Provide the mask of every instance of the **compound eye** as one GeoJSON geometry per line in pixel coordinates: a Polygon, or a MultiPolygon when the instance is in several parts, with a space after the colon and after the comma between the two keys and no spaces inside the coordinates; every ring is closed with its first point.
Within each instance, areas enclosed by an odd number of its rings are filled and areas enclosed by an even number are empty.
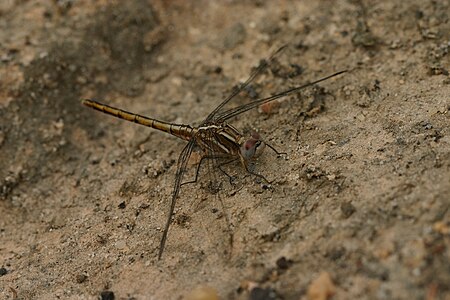
{"type": "Polygon", "coordinates": [[[242,157],[246,160],[251,160],[253,157],[255,153],[255,146],[257,141],[251,138],[250,139],[244,142],[244,144],[242,144],[241,149],[240,149],[242,157]]]}
{"type": "Polygon", "coordinates": [[[249,160],[259,157],[262,153],[265,147],[265,143],[262,141],[253,137],[252,137],[246,141],[241,147],[241,153],[244,159],[248,161],[249,160]]]}
{"type": "Polygon", "coordinates": [[[265,148],[265,143],[263,141],[259,140],[255,143],[254,155],[252,156],[257,157],[259,157],[261,155],[265,148]]]}

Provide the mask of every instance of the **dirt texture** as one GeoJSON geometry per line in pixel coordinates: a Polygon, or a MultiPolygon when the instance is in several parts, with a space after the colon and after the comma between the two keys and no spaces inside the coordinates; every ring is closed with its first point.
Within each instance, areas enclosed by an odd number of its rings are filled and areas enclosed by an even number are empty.
{"type": "MultiPolygon", "coordinates": [[[[374,1],[359,0],[279,1],[163,1],[14,0],[0,2],[0,299],[217,299],[450,299],[450,0],[374,1]],[[166,134],[111,117],[82,106],[79,99],[92,98],[140,114],[175,123],[198,124],[266,58],[283,44],[288,46],[252,84],[229,105],[238,106],[342,70],[349,72],[234,118],[230,123],[247,135],[256,129],[267,142],[288,155],[279,157],[268,148],[253,166],[255,171],[270,180],[270,184],[246,173],[240,164],[225,165],[226,173],[233,177],[232,185],[223,173],[207,166],[201,169],[198,183],[182,186],[162,260],[157,259],[160,240],[169,209],[178,157],[186,142],[166,134]]],[[[199,155],[193,154],[186,179],[192,178],[199,155]]]]}

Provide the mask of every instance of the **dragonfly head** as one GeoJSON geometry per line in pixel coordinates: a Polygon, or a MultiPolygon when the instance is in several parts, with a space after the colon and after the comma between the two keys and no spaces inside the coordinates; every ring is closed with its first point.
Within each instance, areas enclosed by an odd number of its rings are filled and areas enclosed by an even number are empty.
{"type": "Polygon", "coordinates": [[[255,132],[252,132],[251,137],[248,139],[242,144],[240,149],[242,157],[245,161],[247,161],[251,160],[260,156],[264,150],[266,144],[261,139],[259,134],[255,132]]]}

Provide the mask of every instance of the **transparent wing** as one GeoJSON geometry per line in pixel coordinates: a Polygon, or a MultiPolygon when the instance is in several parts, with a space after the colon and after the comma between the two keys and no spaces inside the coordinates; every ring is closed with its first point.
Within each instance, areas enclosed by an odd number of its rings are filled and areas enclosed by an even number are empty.
{"type": "Polygon", "coordinates": [[[214,117],[214,122],[219,123],[223,122],[238,115],[261,105],[278,99],[299,91],[308,87],[329,79],[336,76],[341,74],[347,72],[347,70],[343,70],[322,78],[309,83],[307,83],[301,86],[295,87],[272,96],[256,100],[238,107],[232,108],[228,110],[220,112],[214,117]]]}
{"type": "MultiPolygon", "coordinates": [[[[236,161],[235,157],[228,154],[220,153],[213,151],[214,147],[212,145],[218,141],[217,133],[213,131],[209,131],[207,136],[205,137],[206,141],[210,146],[207,155],[211,158],[207,160],[208,162],[208,179],[210,182],[211,191],[214,195],[215,200],[219,203],[222,213],[225,218],[226,226],[226,230],[228,237],[228,245],[229,251],[225,251],[225,249],[216,249],[221,254],[227,252],[230,259],[232,253],[234,237],[232,232],[230,218],[222,198],[221,196],[223,191],[222,186],[225,177],[226,181],[231,180],[230,177],[221,167],[231,161],[236,161]]],[[[222,246],[226,247],[225,245],[222,246]]]]}
{"type": "Polygon", "coordinates": [[[288,45],[284,45],[270,55],[270,57],[265,60],[258,66],[256,70],[253,71],[248,79],[241,85],[236,89],[213,110],[202,123],[206,123],[214,119],[215,115],[227,104],[236,96],[244,90],[253,80],[267,68],[277,55],[283,51],[288,45]]]}
{"type": "Polygon", "coordinates": [[[177,164],[177,168],[174,186],[172,196],[169,212],[166,224],[163,233],[160,244],[158,259],[161,259],[164,249],[168,234],[169,229],[174,211],[176,203],[179,193],[183,177],[186,171],[186,168],[190,157],[195,145],[195,140],[193,137],[189,142],[183,149],[179,157],[177,164]]]}

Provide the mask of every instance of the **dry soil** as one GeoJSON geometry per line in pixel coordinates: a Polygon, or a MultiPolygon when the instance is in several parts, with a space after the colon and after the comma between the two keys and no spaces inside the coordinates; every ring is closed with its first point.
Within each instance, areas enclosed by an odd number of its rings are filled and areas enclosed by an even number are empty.
{"type": "MultiPolygon", "coordinates": [[[[217,293],[221,299],[326,299],[334,295],[332,299],[450,299],[450,20],[449,0],[373,1],[359,0],[281,1],[106,1],[70,0],[2,1],[0,10],[0,299],[163,299],[186,299],[195,289],[209,287],[209,300],[217,293]],[[186,142],[163,133],[104,115],[82,106],[81,98],[94,98],[115,106],[170,122],[198,124],[259,65],[282,44],[288,46],[252,84],[229,105],[237,106],[347,68],[350,72],[234,118],[230,122],[246,134],[256,129],[267,142],[288,155],[279,157],[268,149],[253,167],[271,181],[270,185],[245,173],[239,164],[226,166],[226,172],[234,178],[232,186],[224,175],[211,168],[202,168],[197,184],[182,186],[163,259],[157,260],[159,243],[169,208],[178,156],[186,142]],[[211,189],[211,178],[222,182],[220,189],[211,189]]],[[[187,178],[193,174],[198,156],[191,159],[187,178]]]]}

